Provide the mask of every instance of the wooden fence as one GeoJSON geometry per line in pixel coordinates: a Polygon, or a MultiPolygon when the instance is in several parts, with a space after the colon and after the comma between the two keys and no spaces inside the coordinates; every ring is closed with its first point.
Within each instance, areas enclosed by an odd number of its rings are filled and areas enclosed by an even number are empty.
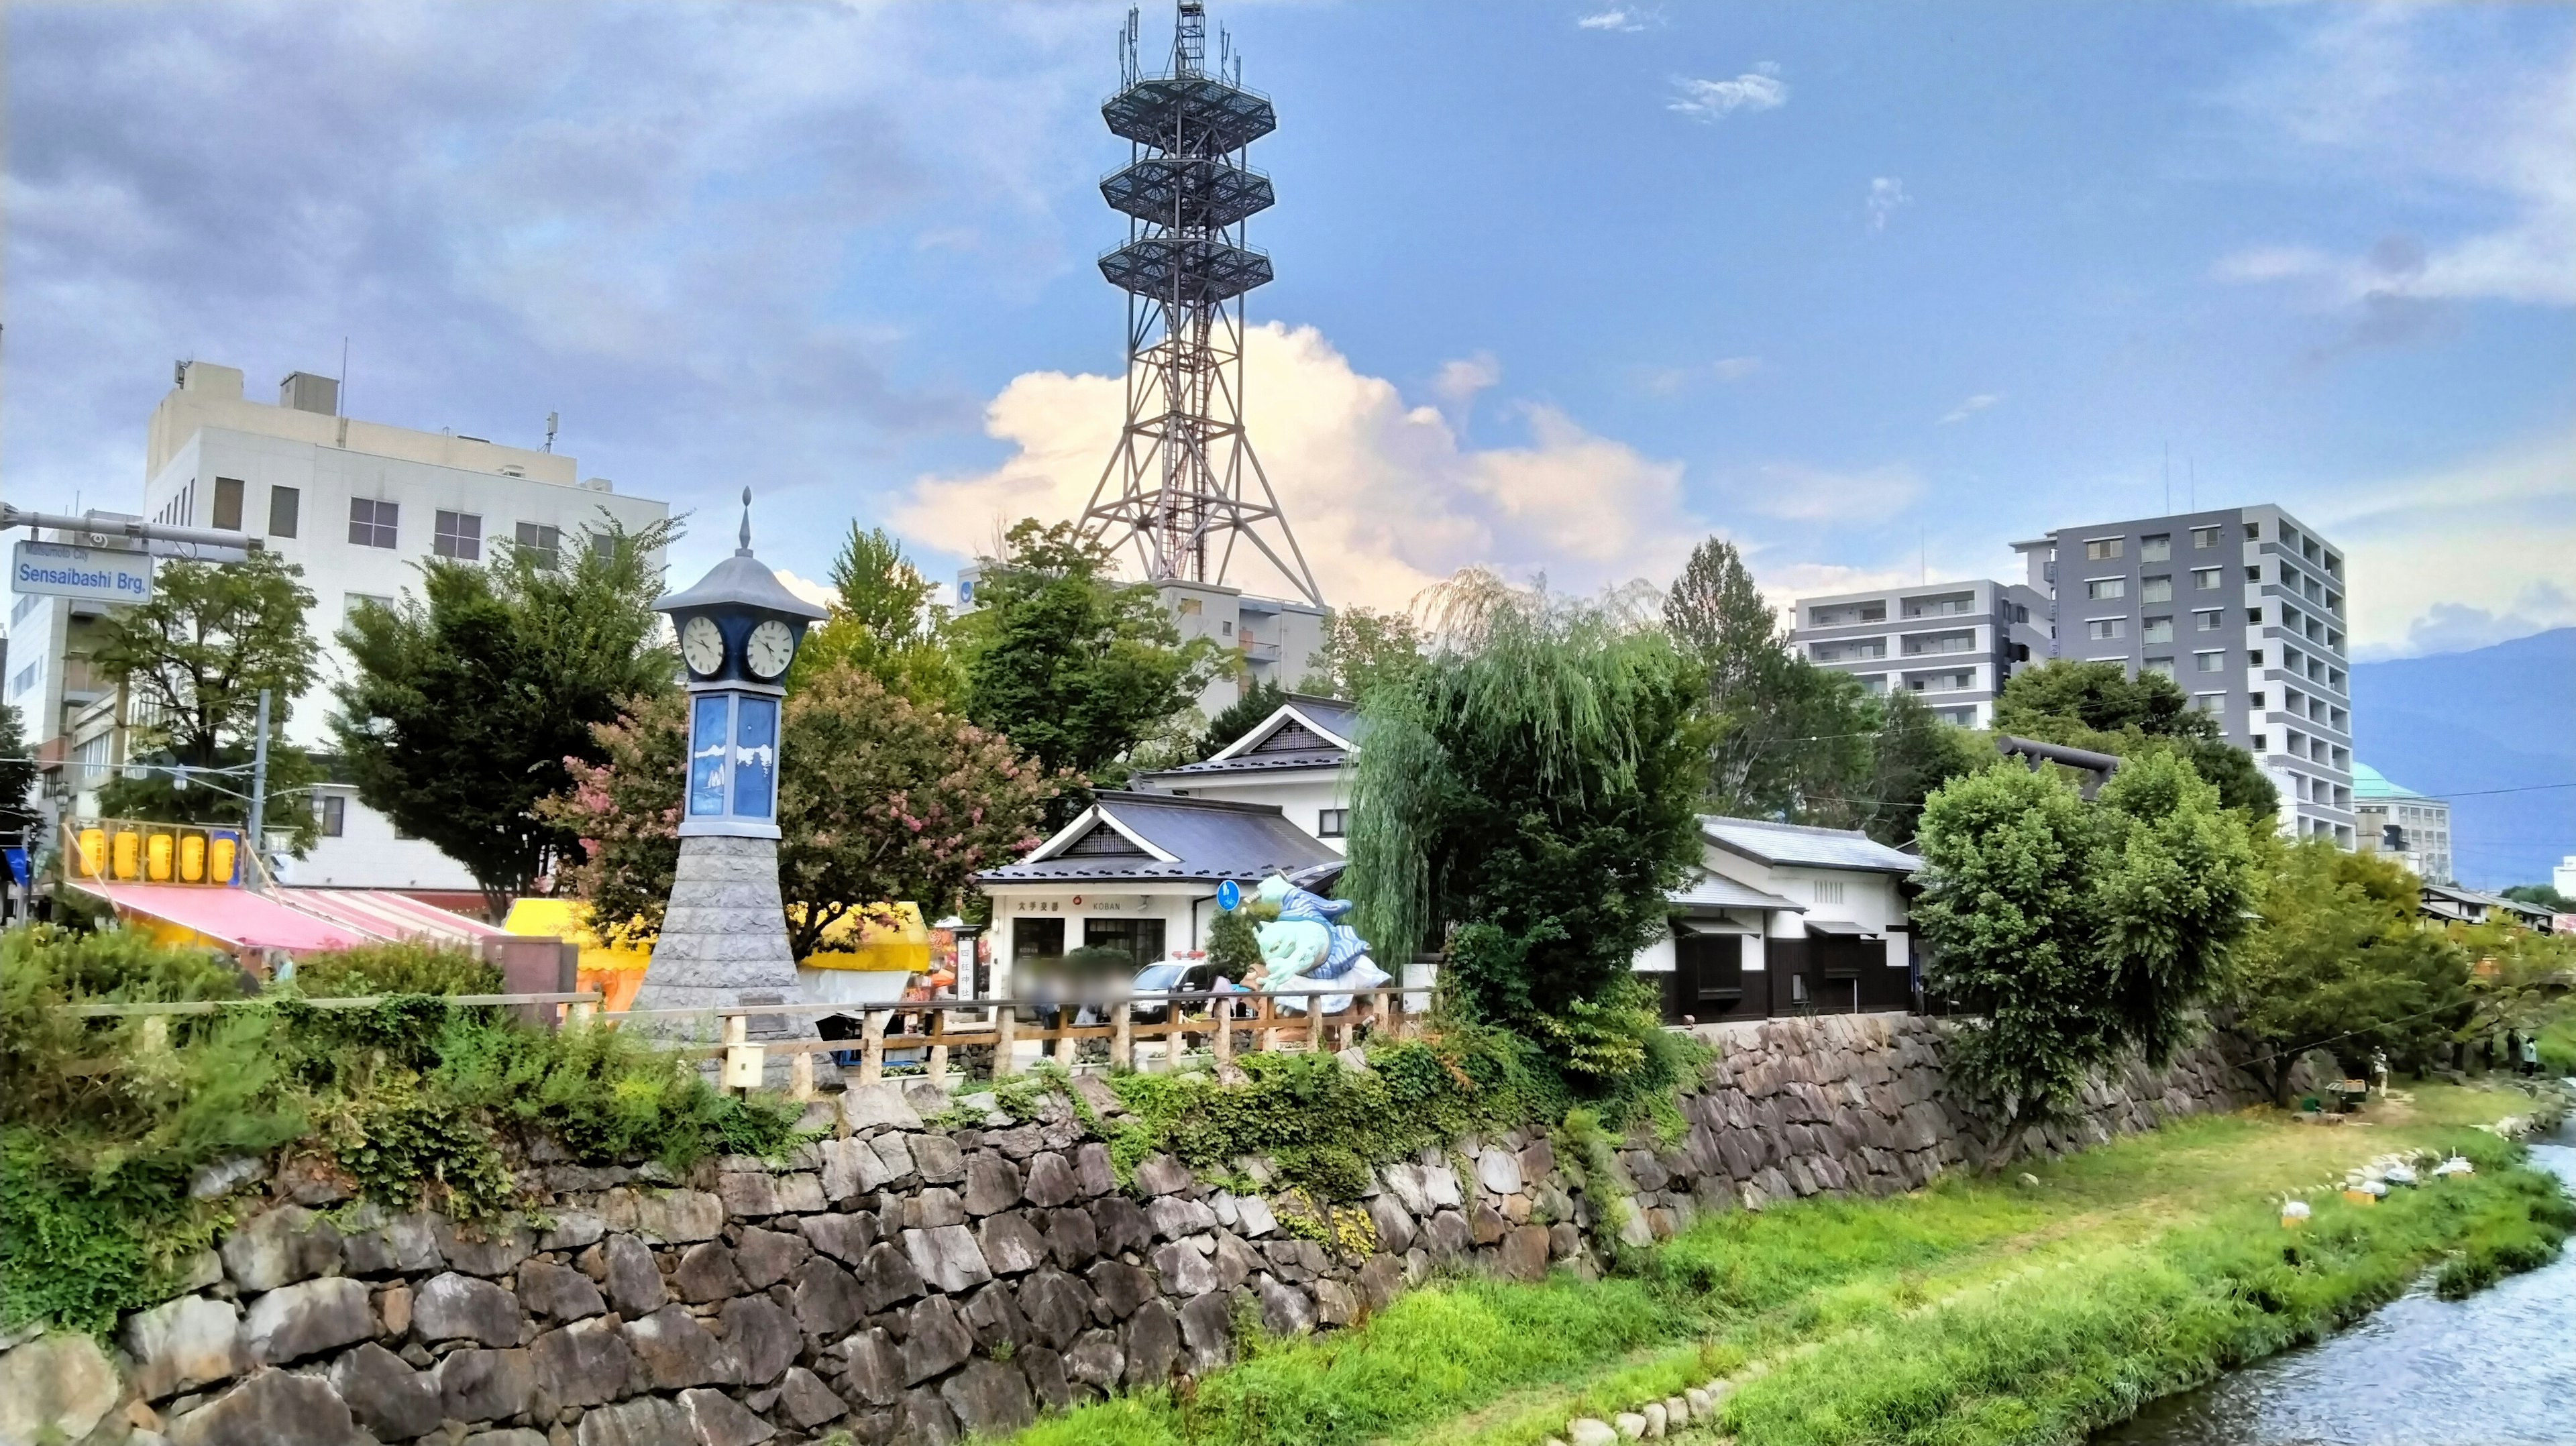
{"type": "MultiPolygon", "coordinates": [[[[1403,1038],[1419,1033],[1424,1015],[1407,997],[1427,998],[1429,990],[1392,985],[1361,991],[1329,986],[1262,992],[1142,994],[1092,1007],[1107,1014],[1106,1023],[1021,1026],[1015,1013],[1022,1008],[1071,1014],[1061,1003],[1008,999],[944,999],[872,1005],[772,1004],[601,1012],[596,991],[443,996],[449,1004],[543,1010],[577,1026],[636,1024],[656,1034],[682,1034],[672,1053],[721,1060],[724,1087],[748,1089],[764,1084],[770,1056],[786,1057],[790,1095],[801,1100],[814,1098],[817,1055],[856,1054],[852,1082],[872,1085],[897,1072],[949,1084],[954,1050],[991,1049],[991,1074],[1001,1078],[1017,1072],[1017,1047],[1028,1042],[1070,1067],[1085,1041],[1103,1040],[1112,1067],[1174,1069],[1194,1053],[1223,1066],[1241,1053],[1347,1049],[1365,1034],[1403,1038]],[[793,1016],[856,1016],[862,1025],[857,1039],[751,1037],[755,1020],[767,1034],[793,1016]],[[670,1028],[684,1020],[707,1024],[713,1040],[686,1041],[695,1032],[670,1028]],[[1321,1000],[1349,995],[1350,1008],[1325,1015],[1321,1000]],[[1300,1014],[1278,1011],[1282,999],[1304,1000],[1300,1014]],[[1162,1048],[1140,1054],[1137,1045],[1157,1041],[1162,1048]],[[1136,1018],[1159,1007],[1161,1019],[1136,1018]]],[[[272,1001],[250,996],[240,1000],[65,1006],[65,1013],[87,1018],[140,1016],[148,1045],[166,1036],[167,1018],[272,1001]]],[[[311,1008],[373,1008],[392,996],[300,1000],[311,1008]]]]}

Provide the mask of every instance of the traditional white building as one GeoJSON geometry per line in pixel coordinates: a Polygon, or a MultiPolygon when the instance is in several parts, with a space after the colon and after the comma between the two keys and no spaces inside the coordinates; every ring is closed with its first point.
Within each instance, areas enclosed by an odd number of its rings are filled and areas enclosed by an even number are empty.
{"type": "Polygon", "coordinates": [[[1277,807],[1289,821],[1337,853],[1345,851],[1349,813],[1349,765],[1356,752],[1360,718],[1355,704],[1293,693],[1272,715],[1223,749],[1201,762],[1137,776],[1131,784],[1143,791],[1277,807]]]}
{"type": "Polygon", "coordinates": [[[1703,855],[1695,878],[1672,894],[1672,930],[1638,955],[1637,970],[1662,976],[1667,1022],[1905,1008],[1914,1004],[1913,937],[1902,886],[1922,861],[1855,832],[1703,814],[1699,820],[1703,855]]]}
{"type": "MultiPolygon", "coordinates": [[[[606,478],[581,479],[574,457],[449,433],[424,432],[341,416],[337,380],[300,372],[284,378],[276,405],[246,399],[239,369],[188,360],[150,418],[141,516],[156,523],[239,533],[299,567],[316,600],[307,625],[323,646],[321,678],[303,697],[285,701],[284,736],[301,748],[329,752],[330,687],[350,666],[333,639],[352,607],[418,591],[418,564],[430,558],[485,561],[503,544],[553,551],[590,545],[609,519],[634,532],[668,517],[667,503],[617,494],[606,478]]],[[[21,707],[29,739],[43,763],[45,799],[57,815],[76,812],[125,758],[131,711],[89,670],[85,625],[108,605],[26,594],[15,601],[7,699],[21,707]]],[[[305,859],[284,861],[280,877],[295,884],[434,890],[473,888],[470,874],[427,842],[401,836],[346,785],[329,785],[314,797],[271,804],[313,808],[324,836],[305,859]]]]}

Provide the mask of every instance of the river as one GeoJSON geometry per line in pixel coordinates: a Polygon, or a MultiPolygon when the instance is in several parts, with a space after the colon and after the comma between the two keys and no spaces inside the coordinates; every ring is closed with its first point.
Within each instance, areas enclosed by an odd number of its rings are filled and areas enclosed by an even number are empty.
{"type": "MultiPolygon", "coordinates": [[[[2094,1436],[2096,1446],[2576,1446],[2576,1241],[2552,1266],[2508,1278],[2463,1302],[2441,1302],[2423,1285],[2330,1339],[2255,1363],[2198,1389],[2155,1403],[2129,1423],[2094,1436]]],[[[2576,1189],[2576,1118],[2532,1145],[2533,1161],[2576,1189]]]]}

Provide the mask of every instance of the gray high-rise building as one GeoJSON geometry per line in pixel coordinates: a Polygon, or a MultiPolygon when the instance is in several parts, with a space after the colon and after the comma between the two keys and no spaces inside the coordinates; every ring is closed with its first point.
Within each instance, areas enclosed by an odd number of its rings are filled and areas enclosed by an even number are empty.
{"type": "Polygon", "coordinates": [[[1986,580],[1971,580],[1805,598],[1798,601],[1790,635],[1793,647],[1814,664],[1855,675],[1873,695],[1900,689],[1917,693],[1938,717],[1964,727],[1991,727],[1994,700],[2015,666],[2047,657],[2046,595],[2032,588],[1986,580]]]}
{"type": "Polygon", "coordinates": [[[2013,545],[2027,559],[2027,585],[2046,599],[2053,657],[2121,662],[2132,673],[2157,672],[2176,680],[2197,707],[2219,718],[2226,739],[2251,751],[2281,792],[2281,827],[2297,836],[2322,834],[2349,848],[2355,840],[2344,560],[2340,551],[2277,506],[2263,505],[2068,528],[2013,545]]]}

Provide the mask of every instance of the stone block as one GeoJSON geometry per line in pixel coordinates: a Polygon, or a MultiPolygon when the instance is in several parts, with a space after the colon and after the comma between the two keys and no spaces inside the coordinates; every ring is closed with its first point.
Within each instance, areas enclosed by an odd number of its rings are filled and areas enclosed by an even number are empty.
{"type": "Polygon", "coordinates": [[[487,1279],[509,1274],[535,1250],[536,1231],[513,1216],[486,1224],[462,1225],[442,1215],[431,1216],[431,1227],[440,1251],[451,1270],[487,1279]]]}
{"type": "Polygon", "coordinates": [[[1012,1365],[980,1357],[940,1386],[940,1395],[963,1428],[975,1437],[1005,1437],[1026,1428],[1035,1421],[1035,1404],[1024,1376],[1012,1365]]]}
{"type": "Polygon", "coordinates": [[[995,1214],[1018,1203],[1023,1192],[1020,1169],[1001,1154],[979,1150],[964,1159],[963,1211],[968,1216],[978,1218],[995,1214]]]}
{"type": "Polygon", "coordinates": [[[645,1385],[646,1374],[622,1327],[606,1318],[592,1318],[539,1335],[528,1347],[529,1366],[537,1399],[558,1409],[586,1407],[614,1401],[645,1385]]]}
{"type": "Polygon", "coordinates": [[[0,1442],[75,1441],[90,1434],[124,1396],[114,1363],[96,1341],[86,1335],[66,1332],[41,1335],[0,1354],[0,1442]]]}
{"type": "Polygon", "coordinates": [[[721,1313],[719,1335],[738,1369],[741,1385],[764,1386],[773,1383],[797,1360],[803,1343],[797,1319],[777,1303],[762,1295],[726,1301],[721,1313]]]}
{"type": "Polygon", "coordinates": [[[1018,1286],[1017,1306],[1034,1339],[1058,1351],[1068,1350],[1092,1321],[1093,1292],[1073,1277],[1053,1268],[1039,1270],[1018,1286]]]}
{"type": "Polygon", "coordinates": [[[1218,1222],[1213,1209],[1203,1202],[1176,1195],[1166,1195],[1153,1199],[1145,1208],[1146,1218],[1155,1234],[1167,1241],[1214,1229],[1218,1222]]]}
{"type": "Polygon", "coordinates": [[[242,1374],[250,1368],[251,1356],[241,1334],[239,1309],[232,1303],[199,1296],[186,1296],[126,1317],[119,1338],[133,1364],[132,1387],[141,1400],[156,1401],[242,1374]]]}
{"type": "MultiPolygon", "coordinates": [[[[255,1299],[241,1325],[243,1343],[254,1361],[282,1364],[370,1338],[377,1332],[368,1289],[363,1282],[345,1277],[331,1277],[280,1287],[255,1299]]],[[[512,1344],[516,1339],[516,1303],[512,1303],[512,1344]]]]}
{"type": "Polygon", "coordinates": [[[781,1208],[774,1178],[765,1173],[726,1173],[718,1177],[718,1193],[728,1214],[738,1219],[759,1219],[778,1214],[781,1208]]]}
{"type": "Polygon", "coordinates": [[[1105,1323],[1126,1320],[1157,1292],[1153,1276],[1142,1269],[1116,1260],[1102,1260],[1091,1266],[1083,1275],[1093,1293],[1096,1304],[1094,1318],[1105,1323]]]}
{"type": "Polygon", "coordinates": [[[1076,1206],[1050,1210],[1046,1216],[1045,1237],[1050,1253],[1058,1266],[1068,1271],[1080,1271],[1100,1254],[1097,1229],[1089,1212],[1076,1206]]]}
{"type": "Polygon", "coordinates": [[[774,1183],[780,1208],[783,1213],[804,1214],[825,1210],[829,1205],[819,1175],[806,1171],[795,1171],[776,1176],[774,1183]]]}
{"type": "Polygon", "coordinates": [[[788,1369],[783,1379],[776,1409],[797,1430],[810,1432],[816,1427],[845,1415],[849,1409],[847,1403],[813,1372],[801,1366],[788,1369]]]}
{"type": "Polygon", "coordinates": [[[975,1341],[955,1302],[936,1295],[915,1305],[908,1315],[902,1353],[903,1380],[907,1386],[916,1385],[958,1367],[973,1353],[975,1341]]]}
{"type": "Polygon", "coordinates": [[[844,1363],[844,1380],[849,1390],[867,1405],[890,1406],[900,1403],[904,1386],[902,1353],[889,1331],[879,1327],[854,1334],[836,1348],[844,1363]]]}
{"type": "Polygon", "coordinates": [[[1022,1193],[1031,1205],[1050,1208],[1068,1205],[1081,1195],[1080,1183],[1074,1168],[1061,1153],[1049,1151],[1036,1154],[1030,1158],[1022,1193]]]}
{"type": "Polygon", "coordinates": [[[518,1301],[532,1314],[558,1321],[580,1320],[604,1313],[607,1306],[597,1286],[580,1272],[533,1258],[521,1265],[516,1278],[518,1301]]]}
{"type": "Polygon", "coordinates": [[[442,1420],[441,1396],[436,1381],[376,1343],[367,1342],[335,1359],[328,1374],[329,1384],[351,1412],[357,1424],[384,1441],[402,1441],[425,1435],[437,1428],[442,1420]]]}
{"type": "Polygon", "coordinates": [[[1202,1375],[1230,1363],[1233,1356],[1231,1301],[1224,1293],[1213,1291],[1187,1299],[1181,1306],[1178,1316],[1183,1346],[1191,1373],[1202,1375]]]}
{"type": "Polygon", "coordinates": [[[673,1304],[624,1325],[627,1342],[642,1363],[653,1389],[669,1391],[702,1385],[733,1384],[739,1374],[729,1352],[684,1308],[673,1304]]]}
{"type": "Polygon", "coordinates": [[[1357,1278],[1362,1295],[1370,1310],[1382,1310],[1394,1300],[1403,1283],[1403,1268],[1399,1258],[1391,1254],[1380,1253],[1374,1255],[1362,1265],[1357,1278]]]}
{"type": "Polygon", "coordinates": [[[991,1216],[983,1222],[978,1232],[978,1243],[985,1261],[992,1273],[1003,1276],[1017,1276],[1037,1268],[1047,1257],[1047,1245],[1023,1211],[991,1216]]]}
{"type": "Polygon", "coordinates": [[[836,1338],[850,1329],[867,1311],[868,1294],[857,1278],[829,1260],[818,1257],[810,1259],[796,1271],[792,1296],[797,1324],[808,1335],[826,1339],[836,1338]]]}
{"type": "MultiPolygon", "coordinates": [[[[734,1263],[748,1291],[761,1291],[788,1278],[814,1252],[805,1235],[748,1226],[740,1232],[734,1250],[734,1263]]],[[[846,1221],[861,1217],[830,1215],[808,1217],[826,1221],[846,1221]]]]}
{"type": "Polygon", "coordinates": [[[1127,1369],[1126,1380],[1131,1388],[1166,1384],[1179,1357],[1180,1347],[1177,1316],[1165,1302],[1155,1298],[1140,1305],[1126,1323],[1122,1344],[1127,1369]]]}
{"type": "Polygon", "coordinates": [[[962,1152],[954,1140],[944,1135],[924,1134],[909,1139],[910,1154],[916,1171],[925,1184],[954,1186],[965,1180],[965,1166],[962,1152]]]}
{"type": "Polygon", "coordinates": [[[1513,1228],[1501,1241],[1499,1262],[1502,1273],[1509,1278],[1534,1282],[1544,1280],[1550,1255],[1549,1231],[1546,1227],[1527,1225],[1513,1228]]]}
{"type": "Polygon", "coordinates": [[[1367,1202],[1367,1208],[1381,1246],[1390,1253],[1402,1254],[1413,1244],[1417,1234],[1416,1223],[1392,1193],[1381,1195],[1367,1202]]]}
{"type": "Polygon", "coordinates": [[[673,1190],[640,1196],[637,1201],[636,1233],[650,1243],[679,1244],[715,1239],[725,1223],[725,1203],[716,1194],[691,1190],[673,1190]]]}
{"type": "Polygon", "coordinates": [[[906,1446],[954,1446],[963,1439],[962,1429],[935,1386],[925,1385],[908,1390],[895,1414],[892,1439],[906,1446]]]}
{"type": "Polygon", "coordinates": [[[1214,1290],[1218,1284],[1215,1269],[1207,1256],[1183,1243],[1175,1242],[1160,1247],[1153,1252],[1153,1263],[1164,1294],[1191,1296],[1214,1290]]]}
{"type": "Polygon", "coordinates": [[[921,1279],[935,1290],[952,1293],[966,1290],[992,1279],[992,1272],[971,1232],[960,1224],[928,1230],[904,1230],[901,1244],[921,1279]]]}
{"type": "Polygon", "coordinates": [[[923,1293],[923,1282],[907,1253],[892,1242],[881,1241],[868,1249],[856,1273],[861,1307],[866,1314],[877,1314],[923,1293]]]}
{"type": "Polygon", "coordinates": [[[1085,1197],[1098,1197],[1113,1194],[1117,1188],[1114,1167],[1107,1145],[1097,1142],[1081,1144],[1074,1152],[1074,1166],[1079,1193],[1085,1197]]]}
{"type": "Polygon", "coordinates": [[[1278,1229],[1276,1216],[1268,1202],[1259,1196],[1245,1196],[1237,1198],[1238,1228],[1245,1238],[1257,1239],[1270,1235],[1278,1229]]]}
{"type": "Polygon", "coordinates": [[[442,1411],[447,1418],[467,1422],[504,1420],[524,1413],[531,1403],[534,1387],[533,1365],[526,1349],[492,1350],[470,1348],[453,1352],[440,1360],[436,1371],[442,1411]]]}
{"type": "Polygon", "coordinates": [[[391,1214],[369,1201],[347,1211],[342,1242],[342,1270],[353,1275],[424,1274],[441,1268],[444,1263],[427,1212],[391,1214]]]}
{"type": "Polygon", "coordinates": [[[1153,1243],[1154,1231],[1143,1210],[1134,1201],[1119,1195],[1107,1195],[1094,1200],[1089,1207],[1095,1226],[1101,1252],[1108,1255],[1141,1253],[1153,1243]]]}
{"type": "Polygon", "coordinates": [[[691,1446],[693,1439],[690,1420],[676,1403],[658,1397],[646,1396],[629,1402],[592,1409],[583,1415],[573,1435],[574,1446],[691,1446]]]}
{"type": "Polygon", "coordinates": [[[1254,1287],[1259,1300],[1264,1326],[1271,1335],[1284,1337],[1310,1333],[1317,1322],[1314,1303],[1303,1290],[1266,1274],[1257,1278],[1254,1287]]]}
{"type": "Polygon", "coordinates": [[[1084,1332],[1065,1354],[1064,1365],[1071,1380],[1105,1393],[1116,1390],[1124,1378],[1125,1360],[1118,1333],[1103,1327],[1084,1332]]]}
{"type": "Polygon", "coordinates": [[[305,1207],[290,1204],[272,1209],[234,1231],[217,1247],[228,1275],[243,1292],[260,1292],[325,1275],[341,1265],[342,1233],[305,1207]]]}
{"type": "Polygon", "coordinates": [[[172,1421],[166,1434],[174,1446],[361,1446],[375,1439],[357,1425],[348,1406],[323,1378],[269,1370],[254,1375],[206,1405],[172,1421]]]}
{"type": "Polygon", "coordinates": [[[1424,1244],[1436,1260],[1450,1259],[1464,1254],[1469,1246],[1469,1229],[1465,1216],[1457,1209],[1440,1210],[1430,1217],[1422,1233],[1424,1244]]]}
{"type": "Polygon", "coordinates": [[[911,1151],[911,1141],[928,1137],[890,1131],[872,1136],[867,1142],[878,1159],[880,1172],[885,1182],[884,1188],[899,1188],[904,1182],[918,1179],[911,1151]]]}
{"type": "Polygon", "coordinates": [[[801,1236],[811,1248],[848,1265],[857,1265],[877,1241],[877,1221],[874,1215],[864,1212],[810,1215],[800,1218],[797,1224],[801,1236]]]}
{"type": "Polygon", "coordinates": [[[1049,1347],[1032,1345],[1017,1352],[1014,1361],[1028,1381],[1040,1410],[1066,1410],[1071,1408],[1074,1398],[1065,1360],[1061,1353],[1049,1347]]]}
{"type": "MultiPolygon", "coordinates": [[[[677,1267],[669,1278],[669,1285],[682,1301],[696,1304],[712,1303],[742,1294],[747,1287],[735,1263],[732,1249],[719,1241],[709,1240],[693,1245],[683,1254],[677,1267]]],[[[759,1178],[746,1176],[725,1176],[726,1179],[759,1178]]]]}
{"type": "Polygon", "coordinates": [[[689,1426],[690,1439],[697,1446],[754,1446],[776,1435],[775,1428],[721,1391],[705,1388],[682,1391],[676,1401],[689,1426]]]}
{"type": "Polygon", "coordinates": [[[1253,1247],[1231,1234],[1220,1233],[1213,1237],[1214,1244],[1209,1257],[1216,1271],[1218,1289],[1230,1292],[1246,1284],[1252,1275],[1263,1267],[1263,1258],[1253,1247]]]}
{"type": "Polygon", "coordinates": [[[882,1189],[891,1179],[877,1153],[865,1139],[825,1140],[817,1147],[822,1158],[821,1183],[827,1200],[836,1204],[882,1189]]]}
{"type": "Polygon", "coordinates": [[[854,1134],[884,1128],[918,1132],[924,1129],[924,1122],[895,1085],[880,1083],[869,1085],[849,1085],[839,1100],[843,1128],[854,1134]]]}
{"type": "Polygon", "coordinates": [[[599,1248],[600,1277],[609,1301],[620,1314],[632,1319],[652,1312],[668,1302],[668,1291],[650,1250],[632,1235],[610,1235],[599,1248]]]}
{"type": "Polygon", "coordinates": [[[1523,1183],[1518,1156],[1502,1149],[1488,1147],[1476,1156],[1476,1170],[1480,1187],[1496,1195],[1508,1195],[1520,1192],[1523,1183]]]}
{"type": "Polygon", "coordinates": [[[1135,1176],[1136,1186],[1139,1192],[1150,1197],[1168,1195],[1188,1189],[1195,1183],[1192,1172],[1176,1158],[1167,1154],[1155,1154],[1148,1157],[1138,1165],[1135,1176]]]}
{"type": "Polygon", "coordinates": [[[979,1349],[989,1352],[1014,1348],[1029,1337],[1029,1327],[1017,1308],[1009,1284],[997,1281],[979,1289],[960,1302],[960,1313],[979,1349]]]}
{"type": "Polygon", "coordinates": [[[519,1298],[490,1281],[450,1272],[432,1278],[417,1289],[412,1304],[412,1329],[425,1342],[467,1338],[489,1346],[508,1347],[519,1344],[521,1322],[519,1298]]]}

